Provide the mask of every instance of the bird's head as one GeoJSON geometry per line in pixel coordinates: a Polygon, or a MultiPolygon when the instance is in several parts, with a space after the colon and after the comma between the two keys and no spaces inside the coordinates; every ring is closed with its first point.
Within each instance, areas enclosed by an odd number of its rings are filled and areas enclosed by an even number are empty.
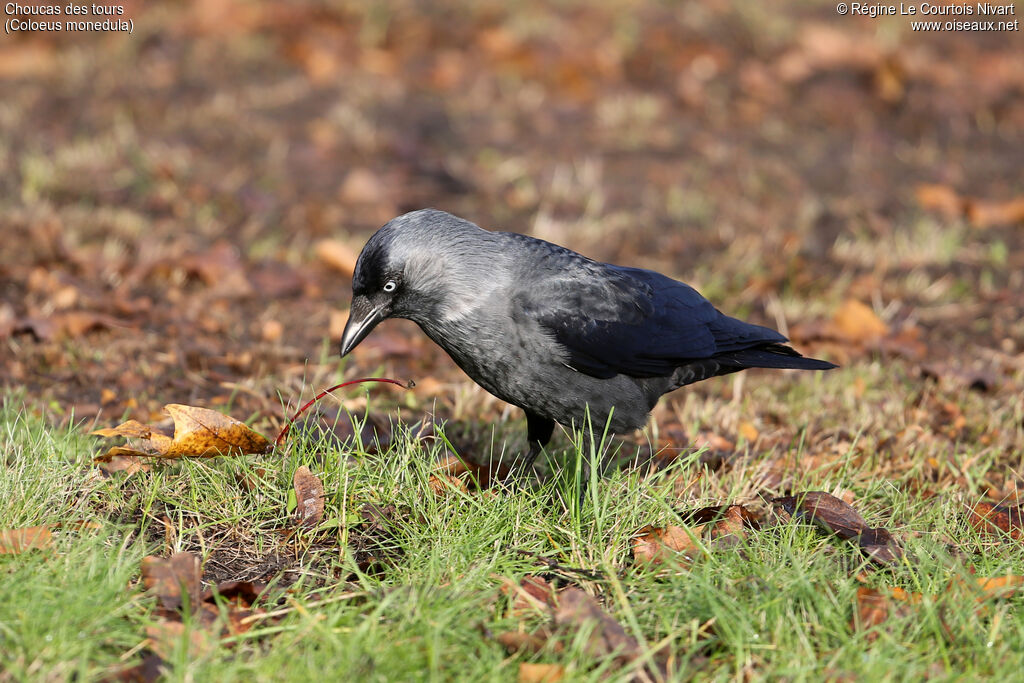
{"type": "Polygon", "coordinates": [[[473,285],[476,257],[480,240],[490,233],[469,222],[437,209],[423,209],[397,217],[378,230],[369,240],[358,257],[353,276],[353,297],[341,344],[341,356],[347,355],[382,321],[388,318],[406,318],[428,326],[435,320],[448,317],[465,306],[469,299],[475,299],[481,287],[473,285]]]}

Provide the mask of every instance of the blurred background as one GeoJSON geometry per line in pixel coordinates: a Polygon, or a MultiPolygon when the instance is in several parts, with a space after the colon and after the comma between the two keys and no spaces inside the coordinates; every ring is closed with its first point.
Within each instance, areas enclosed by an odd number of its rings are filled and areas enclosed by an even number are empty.
{"type": "MultiPolygon", "coordinates": [[[[455,414],[499,414],[505,407],[474,388],[413,326],[391,321],[377,330],[345,367],[336,358],[354,260],[369,233],[399,213],[427,206],[443,208],[489,228],[523,232],[563,244],[597,259],[654,268],[695,285],[723,311],[782,329],[803,350],[864,370],[868,378],[890,375],[971,387],[1019,401],[1024,335],[1024,46],[1020,32],[913,32],[908,17],[839,17],[832,2],[705,0],[685,3],[621,0],[504,3],[490,0],[392,3],[206,0],[123,4],[134,33],[19,33],[0,37],[0,369],[6,394],[64,417],[147,418],[165,403],[227,404],[236,415],[282,413],[280,405],[337,377],[377,371],[418,381],[417,400],[436,398],[455,414]]],[[[693,391],[728,399],[735,385],[719,379],[693,391]]]]}

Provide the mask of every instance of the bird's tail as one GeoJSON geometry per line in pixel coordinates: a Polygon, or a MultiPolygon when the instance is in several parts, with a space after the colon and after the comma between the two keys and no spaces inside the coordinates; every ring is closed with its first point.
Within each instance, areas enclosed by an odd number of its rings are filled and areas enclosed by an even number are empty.
{"type": "Polygon", "coordinates": [[[736,369],[751,368],[792,369],[813,370],[828,370],[839,366],[827,361],[805,357],[790,347],[780,344],[768,344],[761,346],[718,354],[714,358],[727,367],[735,367],[736,369]]]}

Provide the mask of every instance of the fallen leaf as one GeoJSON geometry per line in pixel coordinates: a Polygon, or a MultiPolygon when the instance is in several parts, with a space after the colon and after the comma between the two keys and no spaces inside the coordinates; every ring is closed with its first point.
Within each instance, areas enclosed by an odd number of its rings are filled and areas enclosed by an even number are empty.
{"type": "Polygon", "coordinates": [[[825,492],[813,491],[790,496],[775,498],[772,503],[780,506],[791,515],[812,522],[846,540],[857,540],[864,554],[877,564],[890,564],[902,557],[902,551],[888,531],[883,528],[871,528],[851,505],[825,492]]]}
{"type": "Polygon", "coordinates": [[[974,199],[967,200],[965,211],[967,218],[973,227],[981,229],[1002,225],[1010,225],[1018,223],[1024,223],[1024,197],[1001,202],[997,202],[974,199]]]}
{"type": "Polygon", "coordinates": [[[155,593],[163,607],[169,611],[180,611],[187,601],[192,613],[198,609],[200,602],[200,585],[201,569],[199,557],[189,552],[178,552],[167,558],[148,556],[143,559],[141,565],[142,580],[146,589],[155,593]]]}
{"type": "MultiPolygon", "coordinates": [[[[862,586],[857,588],[856,599],[856,606],[853,623],[850,628],[855,631],[861,631],[875,628],[885,622],[889,615],[889,598],[884,594],[872,588],[862,586]]],[[[879,633],[873,632],[867,635],[868,642],[876,640],[879,633]]]]}
{"type": "Polygon", "coordinates": [[[93,331],[124,326],[121,322],[109,316],[97,313],[85,311],[73,311],[54,315],[54,321],[58,329],[64,334],[70,337],[76,338],[93,331]]]}
{"type": "Polygon", "coordinates": [[[204,457],[266,453],[271,449],[271,445],[265,438],[234,418],[213,410],[177,404],[168,404],[163,407],[174,419],[175,431],[173,439],[133,420],[113,428],[95,430],[91,434],[105,437],[118,436],[141,439],[148,442],[146,451],[123,447],[115,447],[94,459],[98,462],[107,462],[118,456],[158,457],[163,458],[204,457]]]}
{"type": "Polygon", "coordinates": [[[974,528],[979,531],[990,534],[1006,534],[1011,538],[1017,540],[1024,539],[1024,517],[1020,506],[1001,505],[985,502],[980,502],[969,510],[967,522],[974,528]]]}
{"type": "Polygon", "coordinates": [[[174,660],[176,650],[184,643],[187,649],[187,659],[191,661],[211,652],[216,644],[210,633],[196,624],[188,630],[183,622],[163,619],[146,627],[147,645],[154,653],[164,660],[174,660]]]}
{"type": "Polygon", "coordinates": [[[196,277],[218,294],[227,297],[244,297],[253,294],[253,288],[246,276],[237,246],[222,240],[203,251],[184,255],[176,265],[192,277],[196,277]]]}
{"type": "Polygon", "coordinates": [[[875,341],[889,334],[889,327],[866,305],[854,299],[848,299],[840,307],[833,316],[831,323],[840,338],[848,341],[860,343],[875,341]]]}
{"type": "Polygon", "coordinates": [[[293,484],[296,496],[297,507],[295,512],[296,524],[305,527],[315,527],[322,519],[325,503],[325,493],[324,488],[319,478],[311,472],[307,466],[301,466],[294,471],[293,484]]]}
{"type": "Polygon", "coordinates": [[[965,209],[965,203],[954,189],[946,185],[932,184],[919,184],[914,191],[918,203],[923,209],[936,211],[950,218],[961,217],[965,209]]]}
{"type": "MultiPolygon", "coordinates": [[[[547,629],[543,627],[534,632],[516,631],[510,631],[497,634],[493,637],[511,654],[520,653],[535,654],[541,652],[548,644],[553,634],[547,629]]],[[[555,641],[552,645],[555,652],[561,652],[563,648],[560,642],[555,641]]]]}
{"type": "Polygon", "coordinates": [[[1017,592],[1019,588],[1024,587],[1024,576],[1016,575],[1005,575],[1007,576],[980,578],[976,578],[976,584],[982,595],[979,600],[991,598],[1002,598],[1007,597],[1011,594],[1017,592]]]}
{"type": "Polygon", "coordinates": [[[961,366],[943,362],[924,363],[920,368],[921,376],[947,385],[953,388],[966,388],[982,392],[989,392],[999,385],[999,380],[995,373],[981,368],[968,369],[961,366]]]}
{"type": "Polygon", "coordinates": [[[316,256],[319,260],[347,277],[352,277],[359,252],[346,243],[335,239],[325,239],[316,244],[316,256]]]}
{"type": "Polygon", "coordinates": [[[590,631],[587,646],[588,655],[596,658],[615,654],[622,664],[630,661],[640,654],[641,650],[636,639],[627,634],[623,626],[603,610],[594,598],[579,588],[571,586],[559,593],[557,607],[555,611],[555,622],[561,627],[570,627],[581,630],[585,628],[590,631]]]}
{"type": "Polygon", "coordinates": [[[745,421],[740,424],[739,429],[740,434],[749,442],[753,443],[759,438],[759,432],[755,426],[749,422],[745,421]]]}
{"type": "Polygon", "coordinates": [[[711,529],[711,539],[720,542],[727,541],[733,544],[746,537],[745,513],[749,514],[742,506],[736,505],[732,505],[727,508],[724,515],[717,521],[711,529]]]}
{"type": "Polygon", "coordinates": [[[634,561],[642,565],[653,565],[660,564],[672,557],[684,565],[688,565],[698,557],[701,551],[695,540],[699,538],[704,529],[703,525],[687,529],[679,526],[655,527],[649,525],[642,528],[632,540],[632,550],[634,561]]]}
{"type": "Polygon", "coordinates": [[[518,584],[505,578],[500,590],[505,594],[513,597],[509,610],[509,616],[521,616],[525,614],[549,611],[555,605],[555,590],[543,577],[527,575],[518,584]]]}
{"type": "Polygon", "coordinates": [[[52,535],[50,530],[42,525],[35,527],[0,530],[0,554],[19,554],[26,551],[36,549],[46,549],[52,547],[52,535]]]}
{"type": "MultiPolygon", "coordinates": [[[[555,622],[561,631],[573,630],[589,633],[585,649],[591,657],[598,658],[613,656],[618,664],[625,665],[643,655],[644,651],[636,639],[628,634],[623,626],[603,609],[593,597],[576,587],[569,586],[558,594],[558,605],[555,611],[555,622]]],[[[646,665],[650,672],[653,668],[653,678],[660,680],[664,678],[667,672],[663,657],[656,656],[646,665]]]]}
{"type": "Polygon", "coordinates": [[[376,174],[365,168],[356,168],[348,172],[341,186],[340,195],[343,201],[358,204],[374,203],[382,201],[385,195],[383,184],[376,174]]]}
{"type": "Polygon", "coordinates": [[[106,683],[112,683],[116,681],[122,681],[126,683],[155,683],[167,675],[168,671],[164,668],[165,662],[156,653],[148,652],[139,664],[116,671],[102,679],[106,683]]]}
{"type": "Polygon", "coordinates": [[[564,666],[555,664],[531,663],[523,662],[519,665],[518,683],[556,683],[562,679],[565,674],[565,670],[564,666]]]}
{"type": "Polygon", "coordinates": [[[456,476],[444,474],[438,475],[430,475],[428,482],[428,486],[432,493],[439,496],[449,494],[456,490],[464,493],[468,492],[468,487],[465,481],[456,476]]]}
{"type": "Polygon", "coordinates": [[[99,469],[108,477],[116,472],[124,472],[126,477],[131,476],[139,472],[146,472],[150,471],[150,466],[144,462],[141,458],[134,454],[124,455],[118,455],[114,454],[107,460],[98,463],[99,469]]]}
{"type": "Polygon", "coordinates": [[[283,324],[276,320],[266,320],[261,327],[261,336],[264,341],[273,343],[279,341],[283,335],[284,331],[284,327],[283,324]]]}
{"type": "MultiPolygon", "coordinates": [[[[864,631],[878,628],[886,622],[891,616],[904,617],[908,616],[910,612],[905,600],[901,600],[901,605],[893,605],[894,592],[884,592],[861,585],[857,590],[854,617],[851,623],[851,630],[858,631],[864,631]]],[[[866,635],[867,641],[872,642],[878,638],[879,632],[875,630],[866,635]]]]}
{"type": "MultiPolygon", "coordinates": [[[[99,436],[110,437],[120,436],[132,438],[150,439],[153,434],[151,428],[135,420],[130,420],[112,428],[105,428],[92,431],[90,434],[99,436]]],[[[170,441],[169,437],[165,437],[170,441]]]]}

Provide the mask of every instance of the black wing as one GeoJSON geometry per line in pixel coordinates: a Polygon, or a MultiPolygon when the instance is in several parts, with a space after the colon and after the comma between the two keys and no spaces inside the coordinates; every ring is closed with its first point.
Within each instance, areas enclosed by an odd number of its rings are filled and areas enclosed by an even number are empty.
{"type": "Polygon", "coordinates": [[[771,329],[742,322],[722,314],[693,288],[655,272],[586,261],[541,283],[520,296],[519,302],[525,314],[539,322],[567,351],[569,367],[595,377],[606,378],[621,374],[637,377],[664,376],[688,362],[708,358],[786,341],[785,337],[771,329]]]}

